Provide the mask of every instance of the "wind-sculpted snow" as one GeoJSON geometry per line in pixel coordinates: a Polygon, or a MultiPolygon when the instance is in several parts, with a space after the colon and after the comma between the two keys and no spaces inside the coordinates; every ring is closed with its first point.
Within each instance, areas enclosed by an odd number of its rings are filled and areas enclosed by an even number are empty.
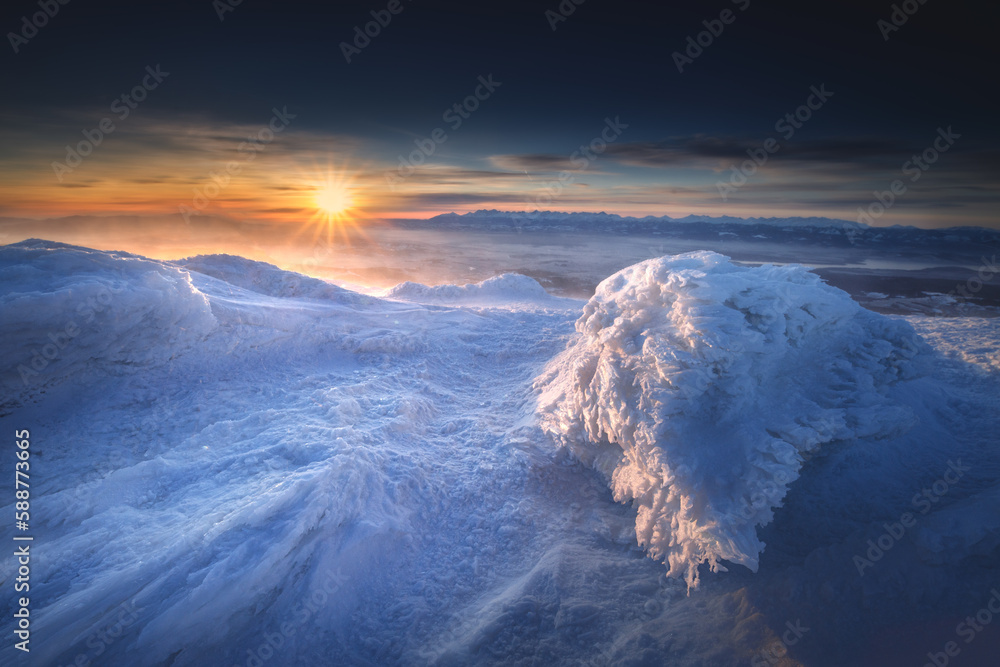
{"type": "Polygon", "coordinates": [[[161,363],[197,343],[217,326],[207,299],[192,286],[188,272],[126,253],[107,253],[45,241],[31,240],[0,248],[0,315],[5,339],[2,384],[9,401],[15,403],[35,390],[60,381],[75,373],[99,371],[114,374],[161,363]]]}
{"type": "Polygon", "coordinates": [[[371,302],[371,299],[318,279],[284,270],[274,265],[230,255],[202,255],[173,262],[186,269],[216,278],[230,284],[264,295],[278,297],[291,297],[319,299],[348,304],[371,302]]]}
{"type": "MultiPolygon", "coordinates": [[[[933,374],[918,380],[920,349],[907,323],[866,312],[801,268],[739,269],[717,254],[699,254],[649,261],[609,278],[589,304],[548,297],[526,276],[501,276],[473,286],[399,286],[391,299],[359,295],[249,260],[223,256],[166,262],[39,241],[0,248],[0,356],[5,360],[0,429],[30,429],[31,606],[31,654],[0,645],[0,664],[129,666],[522,665],[736,665],[768,650],[797,618],[812,630],[787,652],[803,665],[865,664],[860,648],[908,620],[921,629],[947,615],[974,614],[996,580],[1000,523],[996,517],[1000,376],[989,369],[998,331],[987,323],[912,319],[950,358],[933,357],[933,374]],[[642,552],[637,540],[690,579],[700,561],[754,563],[761,547],[753,527],[769,545],[756,576],[718,575],[695,596],[642,552]],[[869,550],[906,511],[920,516],[883,559],[869,550]],[[53,356],[23,383],[16,370],[36,353],[53,356]],[[933,513],[921,514],[910,498],[933,488],[933,513]],[[798,470],[804,457],[826,442],[824,454],[798,470]],[[922,423],[899,437],[877,440],[905,430],[916,413],[922,423]],[[555,449],[541,426],[569,447],[555,449]]],[[[11,637],[18,621],[0,599],[0,635],[11,637]]],[[[0,582],[20,577],[17,558],[0,559],[0,582]]],[[[2,456],[0,475],[13,480],[15,456],[2,456]]],[[[10,492],[0,514],[15,514],[10,492]]]]}
{"type": "Polygon", "coordinates": [[[712,571],[725,570],[725,560],[756,570],[763,546],[754,529],[770,522],[808,455],[822,445],[865,437],[883,438],[900,434],[914,424],[914,413],[887,396],[888,386],[918,376],[923,345],[908,324],[863,310],[842,291],[823,284],[817,276],[798,266],[741,268],[716,253],[699,252],[641,262],[604,280],[575,325],[578,335],[535,383],[542,393],[538,410],[542,427],[583,461],[606,475],[617,501],[632,501],[637,508],[636,535],[652,556],[667,562],[671,576],[683,576],[691,588],[699,583],[698,565],[706,562],[712,571]]]}
{"type": "Polygon", "coordinates": [[[569,300],[551,296],[545,290],[537,281],[524,275],[509,273],[493,277],[478,283],[463,285],[450,285],[428,286],[411,282],[404,282],[386,291],[387,298],[424,303],[459,304],[490,306],[514,303],[521,304],[551,304],[555,302],[566,304],[569,300]]]}

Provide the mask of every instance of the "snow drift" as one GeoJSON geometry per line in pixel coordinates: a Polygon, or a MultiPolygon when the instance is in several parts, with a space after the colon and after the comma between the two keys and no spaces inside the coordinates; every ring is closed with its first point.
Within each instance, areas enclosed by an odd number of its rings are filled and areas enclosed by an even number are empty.
{"type": "Polygon", "coordinates": [[[840,440],[897,436],[915,424],[914,413],[892,397],[891,385],[920,375],[926,346],[907,323],[864,310],[844,292],[822,283],[818,276],[799,266],[738,267],[716,252],[697,252],[644,261],[603,280],[576,323],[577,335],[536,381],[540,425],[559,443],[607,477],[616,499],[637,506],[636,537],[652,557],[667,561],[670,576],[683,576],[691,589],[699,583],[698,565],[708,563],[712,571],[725,570],[722,560],[742,564],[755,571],[764,546],[755,529],[770,522],[807,457],[819,447],[840,440]]]}
{"type": "Polygon", "coordinates": [[[386,291],[385,296],[392,299],[432,304],[451,304],[495,306],[513,303],[522,305],[535,304],[567,303],[571,300],[551,296],[536,280],[520,274],[506,273],[477,283],[462,285],[447,285],[427,286],[412,282],[404,282],[386,291]]]}
{"type": "Polygon", "coordinates": [[[207,298],[194,287],[186,271],[127,253],[98,251],[46,241],[30,240],[0,248],[0,320],[3,324],[6,365],[0,373],[0,386],[6,396],[1,405],[13,405],[75,374],[100,372],[115,375],[165,362],[181,351],[198,343],[218,326],[207,298]]]}
{"type": "Polygon", "coordinates": [[[317,299],[346,304],[371,303],[372,299],[324,281],[304,275],[284,270],[272,264],[224,254],[201,255],[176,261],[175,264],[189,270],[213,277],[232,285],[266,296],[317,299]]]}

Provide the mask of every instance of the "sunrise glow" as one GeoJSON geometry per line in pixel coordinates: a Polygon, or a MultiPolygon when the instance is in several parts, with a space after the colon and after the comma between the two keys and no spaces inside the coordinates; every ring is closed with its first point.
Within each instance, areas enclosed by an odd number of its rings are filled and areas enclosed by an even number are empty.
{"type": "Polygon", "coordinates": [[[352,204],[352,197],[345,187],[340,183],[329,182],[315,193],[315,204],[317,209],[328,216],[336,216],[341,214],[346,210],[350,208],[352,204]]]}

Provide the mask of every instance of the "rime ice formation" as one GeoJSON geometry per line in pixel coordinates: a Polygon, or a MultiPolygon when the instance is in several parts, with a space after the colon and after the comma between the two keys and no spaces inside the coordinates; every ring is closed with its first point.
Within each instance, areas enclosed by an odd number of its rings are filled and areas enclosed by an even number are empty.
{"type": "Polygon", "coordinates": [[[886,387],[917,375],[922,344],[909,325],[862,309],[845,293],[822,283],[817,276],[798,266],[741,268],[715,252],[699,252],[644,261],[603,280],[576,323],[577,336],[535,384],[542,391],[539,413],[543,428],[608,478],[616,499],[637,505],[636,535],[652,556],[666,561],[671,575],[684,577],[691,588],[698,585],[698,565],[707,562],[713,571],[724,570],[723,560],[756,569],[763,546],[754,529],[770,522],[806,457],[820,446],[839,440],[898,435],[915,423],[911,410],[886,397],[886,387]]]}

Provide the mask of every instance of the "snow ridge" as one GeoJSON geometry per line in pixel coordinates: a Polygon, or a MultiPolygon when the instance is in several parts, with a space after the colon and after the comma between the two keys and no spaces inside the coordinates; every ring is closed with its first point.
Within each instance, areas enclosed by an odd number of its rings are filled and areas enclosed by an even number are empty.
{"type": "Polygon", "coordinates": [[[550,296],[539,283],[530,277],[513,273],[505,273],[477,283],[462,285],[449,285],[427,286],[412,282],[404,282],[388,290],[385,296],[392,299],[433,304],[459,304],[500,305],[508,303],[528,304],[532,303],[545,304],[553,302],[568,303],[573,300],[550,296]]]}
{"type": "Polygon", "coordinates": [[[714,252],[695,252],[641,262],[602,281],[576,324],[577,336],[535,381],[541,429],[607,478],[616,500],[636,505],[636,537],[653,558],[665,560],[673,577],[683,576],[691,590],[699,584],[698,566],[706,562],[712,571],[725,571],[722,560],[741,564],[755,571],[764,546],[755,529],[770,522],[807,457],[819,447],[839,440],[892,437],[906,431],[915,422],[913,412],[892,398],[892,385],[921,375],[927,347],[907,323],[869,312],[801,266],[738,267],[714,252]]]}
{"type": "Polygon", "coordinates": [[[173,263],[186,269],[200,273],[266,296],[320,299],[345,304],[368,303],[371,299],[324,281],[308,276],[284,270],[272,264],[225,254],[201,255],[180,260],[173,263]]]}
{"type": "Polygon", "coordinates": [[[870,228],[870,226],[859,222],[815,216],[778,218],[720,216],[690,215],[679,218],[668,216],[645,216],[640,218],[603,212],[565,212],[544,210],[526,211],[505,211],[481,209],[463,214],[453,213],[439,215],[432,219],[464,218],[480,220],[501,219],[528,219],[534,222],[565,223],[582,223],[631,221],[693,223],[717,223],[747,225],[766,225],[796,227],[826,227],[857,230],[870,228]]]}
{"type": "Polygon", "coordinates": [[[65,244],[32,239],[0,248],[0,320],[3,324],[6,364],[0,374],[0,386],[6,398],[0,401],[0,407],[19,404],[33,394],[76,375],[98,372],[117,375],[164,363],[173,356],[196,345],[219,326],[207,298],[193,286],[188,271],[127,253],[97,251],[65,244]]]}

